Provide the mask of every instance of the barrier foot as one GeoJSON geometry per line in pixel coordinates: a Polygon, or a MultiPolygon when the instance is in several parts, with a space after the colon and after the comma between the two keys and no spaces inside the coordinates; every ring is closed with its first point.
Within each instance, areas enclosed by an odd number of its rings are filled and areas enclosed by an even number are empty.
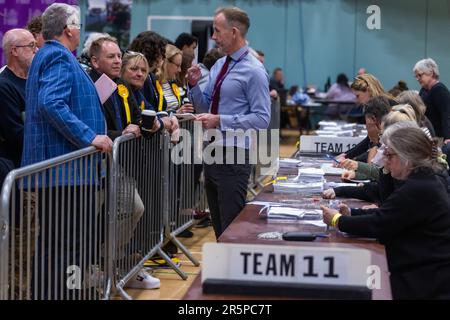
{"type": "Polygon", "coordinates": [[[193,257],[193,256],[189,250],[175,237],[171,235],[170,239],[174,245],[175,244],[183,253],[194,265],[195,266],[199,266],[200,264],[198,260],[193,257]]]}
{"type": "Polygon", "coordinates": [[[108,278],[106,286],[105,293],[102,300],[110,300],[111,296],[111,280],[112,279],[108,278]]]}
{"type": "Polygon", "coordinates": [[[117,286],[117,288],[116,288],[118,292],[122,299],[127,300],[133,300],[131,296],[127,293],[126,292],[123,288],[122,286],[117,286]]]}
{"type": "Polygon", "coordinates": [[[169,256],[160,248],[159,248],[157,252],[170,266],[183,280],[186,280],[188,277],[179,267],[175,265],[169,256]]]}

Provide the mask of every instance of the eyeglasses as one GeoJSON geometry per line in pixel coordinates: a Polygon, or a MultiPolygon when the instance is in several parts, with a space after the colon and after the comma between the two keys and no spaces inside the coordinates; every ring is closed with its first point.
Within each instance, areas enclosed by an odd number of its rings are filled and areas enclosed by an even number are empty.
{"type": "Polygon", "coordinates": [[[419,73],[415,74],[415,78],[418,79],[422,77],[425,73],[423,72],[421,73],[419,73]]]}
{"type": "Polygon", "coordinates": [[[177,64],[170,60],[168,60],[169,62],[176,66],[178,67],[176,68],[181,68],[181,64],[177,64]]]}
{"type": "Polygon", "coordinates": [[[383,152],[383,156],[385,156],[389,161],[393,158],[392,157],[397,155],[397,154],[392,152],[388,152],[386,148],[383,152]]]}
{"type": "Polygon", "coordinates": [[[13,47],[22,48],[27,47],[31,49],[31,50],[35,50],[37,47],[37,42],[32,42],[26,45],[16,45],[13,47]]]}
{"type": "Polygon", "coordinates": [[[74,27],[73,28],[81,30],[83,25],[84,24],[78,23],[80,24],[74,23],[72,23],[67,25],[63,28],[65,29],[70,27],[74,27]]]}

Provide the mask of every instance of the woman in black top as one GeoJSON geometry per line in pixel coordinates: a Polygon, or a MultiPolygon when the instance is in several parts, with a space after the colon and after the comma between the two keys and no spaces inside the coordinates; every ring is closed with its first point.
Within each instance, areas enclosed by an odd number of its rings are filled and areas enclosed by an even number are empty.
{"type": "Polygon", "coordinates": [[[439,70],[435,60],[428,58],[417,62],[413,70],[416,78],[422,88],[419,93],[427,108],[425,114],[431,122],[435,130],[436,136],[446,139],[450,139],[450,127],[449,123],[450,119],[450,93],[446,86],[439,81],[439,70]]]}
{"type": "Polygon", "coordinates": [[[336,227],[341,231],[361,236],[378,238],[385,246],[389,268],[392,292],[395,299],[450,299],[450,198],[447,190],[446,173],[433,157],[432,149],[433,143],[420,128],[400,128],[386,132],[386,147],[384,154],[385,167],[390,173],[382,175],[380,183],[384,183],[383,188],[386,198],[380,208],[367,210],[357,209],[350,209],[345,205],[341,205],[340,212],[322,206],[325,223],[336,227]],[[393,188],[391,177],[403,182],[400,186],[393,188]]]}

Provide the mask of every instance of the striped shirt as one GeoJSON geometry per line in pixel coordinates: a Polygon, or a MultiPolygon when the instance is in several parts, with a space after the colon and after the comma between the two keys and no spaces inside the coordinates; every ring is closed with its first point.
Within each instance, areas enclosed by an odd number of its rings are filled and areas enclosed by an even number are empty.
{"type": "Polygon", "coordinates": [[[178,99],[177,98],[173,91],[170,83],[166,82],[164,83],[162,83],[162,87],[165,100],[166,98],[167,106],[167,111],[176,111],[179,107],[178,99]]]}

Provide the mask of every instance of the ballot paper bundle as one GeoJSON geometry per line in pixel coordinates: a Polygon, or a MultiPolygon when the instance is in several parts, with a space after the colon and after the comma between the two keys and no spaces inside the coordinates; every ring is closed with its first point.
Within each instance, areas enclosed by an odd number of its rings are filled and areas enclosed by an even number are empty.
{"type": "Polygon", "coordinates": [[[320,194],[323,190],[323,185],[325,181],[324,177],[324,173],[322,169],[314,168],[299,168],[299,174],[296,178],[286,180],[276,181],[273,186],[276,193],[291,193],[307,195],[320,194]]]}
{"type": "Polygon", "coordinates": [[[337,121],[339,122],[331,121],[319,121],[319,130],[316,130],[316,134],[320,136],[335,137],[349,137],[360,136],[363,134],[362,130],[365,130],[365,126],[363,125],[352,123],[348,123],[337,121]]]}
{"type": "Polygon", "coordinates": [[[323,182],[324,180],[324,176],[325,172],[320,168],[299,168],[298,173],[298,175],[297,179],[299,183],[304,183],[323,182]]]}
{"type": "Polygon", "coordinates": [[[278,182],[273,185],[275,193],[291,193],[295,194],[308,195],[319,194],[323,192],[323,181],[319,182],[306,183],[290,182],[278,182]]]}
{"type": "Polygon", "coordinates": [[[285,158],[286,159],[281,159],[279,160],[279,164],[280,168],[296,168],[300,165],[301,161],[297,159],[285,158]]]}
{"type": "Polygon", "coordinates": [[[269,222],[282,223],[298,223],[316,225],[314,226],[326,228],[326,225],[323,220],[322,210],[310,209],[306,209],[287,207],[270,206],[266,206],[261,209],[259,213],[260,218],[265,219],[269,222]]]}
{"type": "Polygon", "coordinates": [[[325,175],[329,175],[340,176],[345,172],[345,169],[336,167],[332,164],[334,163],[324,163],[321,165],[321,169],[324,171],[325,175]]]}
{"type": "Polygon", "coordinates": [[[299,220],[322,220],[322,210],[312,209],[308,209],[289,207],[272,206],[268,206],[263,208],[260,212],[260,216],[263,218],[272,219],[278,219],[299,220]]]}

